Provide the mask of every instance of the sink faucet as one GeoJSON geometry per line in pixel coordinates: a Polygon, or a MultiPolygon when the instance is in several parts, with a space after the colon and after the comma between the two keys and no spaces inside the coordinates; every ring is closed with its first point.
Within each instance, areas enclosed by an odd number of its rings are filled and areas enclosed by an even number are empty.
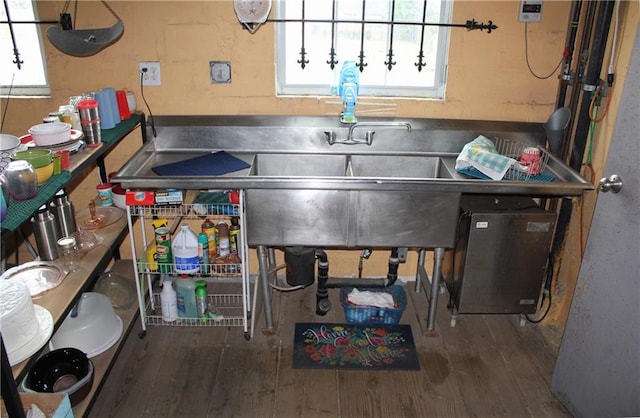
{"type": "Polygon", "coordinates": [[[330,145],[337,143],[350,145],[357,144],[364,144],[371,145],[375,131],[370,130],[365,132],[365,138],[354,138],[354,130],[359,127],[371,127],[390,128],[399,127],[406,128],[408,132],[412,131],[411,125],[407,122],[358,122],[349,126],[348,134],[346,139],[337,139],[336,133],[333,131],[326,131],[324,132],[330,145]]]}

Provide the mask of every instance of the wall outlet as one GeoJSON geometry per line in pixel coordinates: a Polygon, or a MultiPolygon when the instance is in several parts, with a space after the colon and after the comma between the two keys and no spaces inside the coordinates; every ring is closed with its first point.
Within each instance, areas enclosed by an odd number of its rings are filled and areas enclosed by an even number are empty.
{"type": "Polygon", "coordinates": [[[160,86],[161,84],[160,62],[156,61],[148,61],[144,62],[139,62],[139,70],[142,75],[142,82],[143,86],[160,86]]]}

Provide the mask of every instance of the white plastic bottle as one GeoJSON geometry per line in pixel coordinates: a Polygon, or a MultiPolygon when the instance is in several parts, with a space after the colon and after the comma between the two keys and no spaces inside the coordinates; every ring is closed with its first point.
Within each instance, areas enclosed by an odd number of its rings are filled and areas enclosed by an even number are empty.
{"type": "Polygon", "coordinates": [[[186,318],[198,318],[197,312],[196,297],[195,288],[196,288],[194,280],[184,273],[176,282],[177,304],[178,316],[186,318]]]}
{"type": "Polygon", "coordinates": [[[164,321],[169,322],[174,322],[178,318],[177,299],[177,293],[173,288],[171,280],[164,280],[162,290],[160,294],[161,302],[162,317],[164,321]]]}
{"type": "Polygon", "coordinates": [[[197,273],[199,269],[198,244],[198,240],[196,234],[190,229],[188,224],[183,224],[180,231],[175,236],[171,244],[175,270],[178,274],[190,274],[197,273]]]}

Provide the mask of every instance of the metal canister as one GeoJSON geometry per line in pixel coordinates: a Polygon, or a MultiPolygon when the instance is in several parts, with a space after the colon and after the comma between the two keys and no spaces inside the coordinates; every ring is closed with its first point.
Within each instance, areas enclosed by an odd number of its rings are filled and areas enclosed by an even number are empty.
{"type": "Polygon", "coordinates": [[[156,255],[156,260],[158,264],[159,269],[161,273],[171,273],[172,256],[171,251],[171,243],[170,230],[166,227],[160,227],[155,229],[156,255]]]}

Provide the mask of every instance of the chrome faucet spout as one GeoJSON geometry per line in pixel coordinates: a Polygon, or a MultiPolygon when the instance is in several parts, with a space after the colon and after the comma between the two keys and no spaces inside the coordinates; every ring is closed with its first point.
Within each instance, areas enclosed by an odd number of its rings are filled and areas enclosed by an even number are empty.
{"type": "MultiPolygon", "coordinates": [[[[408,132],[412,131],[411,125],[407,122],[357,122],[357,123],[350,125],[347,138],[348,141],[353,140],[353,131],[358,127],[376,127],[387,128],[402,127],[406,128],[408,132]]],[[[372,136],[374,132],[372,132],[368,135],[372,136]]]]}
{"type": "Polygon", "coordinates": [[[392,128],[398,127],[405,128],[409,132],[413,131],[411,125],[407,122],[358,122],[349,126],[347,138],[343,139],[337,139],[337,134],[333,131],[325,131],[326,139],[330,145],[337,144],[344,144],[348,145],[361,144],[371,145],[375,131],[370,130],[365,132],[365,138],[354,138],[354,130],[359,127],[369,127],[392,128]]]}

